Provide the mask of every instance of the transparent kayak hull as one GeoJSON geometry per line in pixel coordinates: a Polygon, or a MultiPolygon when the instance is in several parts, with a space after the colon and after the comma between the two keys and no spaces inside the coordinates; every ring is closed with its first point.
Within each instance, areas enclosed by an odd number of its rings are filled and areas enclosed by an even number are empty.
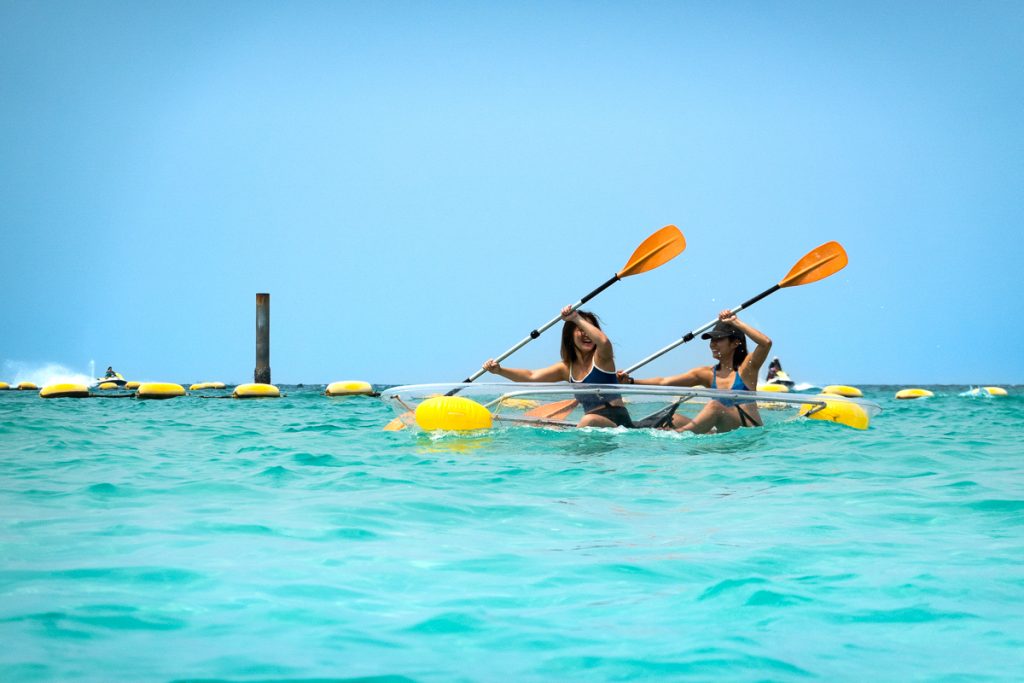
{"type": "Polygon", "coordinates": [[[769,392],[714,390],[698,388],[634,385],[571,385],[564,383],[457,383],[396,386],[381,392],[380,399],[391,405],[397,415],[404,418],[407,426],[414,426],[412,416],[420,405],[429,399],[446,396],[458,396],[475,402],[490,411],[495,427],[518,425],[563,428],[576,426],[585,412],[580,402],[589,403],[622,400],[635,423],[651,422],[658,414],[670,411],[693,419],[710,401],[727,401],[755,407],[765,425],[817,414],[827,409],[838,409],[845,413],[852,411],[868,420],[881,412],[880,407],[871,401],[833,396],[797,395],[769,392]]]}

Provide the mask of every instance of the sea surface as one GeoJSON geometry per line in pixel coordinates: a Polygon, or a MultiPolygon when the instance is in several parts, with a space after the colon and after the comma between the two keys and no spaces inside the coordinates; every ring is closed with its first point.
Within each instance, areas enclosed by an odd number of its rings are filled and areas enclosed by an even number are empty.
{"type": "Polygon", "coordinates": [[[190,396],[166,401],[41,399],[33,392],[0,392],[0,681],[544,681],[688,680],[703,681],[1020,681],[1024,674],[1024,388],[1011,387],[1009,397],[960,398],[965,387],[933,387],[935,399],[895,401],[896,387],[862,387],[884,410],[867,431],[807,420],[714,436],[596,430],[553,431],[518,426],[470,436],[380,431],[394,413],[373,397],[326,398],[322,386],[288,387],[278,400],[216,400],[190,396]]]}

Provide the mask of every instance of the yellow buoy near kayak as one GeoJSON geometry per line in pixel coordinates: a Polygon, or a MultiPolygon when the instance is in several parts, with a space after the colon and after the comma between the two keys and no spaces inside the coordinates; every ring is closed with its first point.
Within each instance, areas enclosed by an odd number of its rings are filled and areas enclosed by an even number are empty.
{"type": "Polygon", "coordinates": [[[236,386],[233,395],[236,398],[273,398],[280,397],[280,393],[279,388],[271,384],[257,383],[249,383],[236,386]]]}
{"type": "Polygon", "coordinates": [[[331,396],[364,395],[374,394],[374,392],[371,384],[364,381],[338,381],[328,385],[325,391],[326,395],[331,396]]]}
{"type": "Polygon", "coordinates": [[[858,398],[863,396],[862,391],[856,387],[844,385],[831,385],[824,387],[821,393],[853,398],[858,398]]]}
{"type": "Polygon", "coordinates": [[[141,384],[136,391],[137,398],[144,399],[167,399],[185,395],[185,391],[184,387],[178,384],[170,383],[146,382],[141,384]]]}
{"type": "Polygon", "coordinates": [[[131,390],[135,390],[139,388],[143,384],[139,381],[128,381],[125,385],[125,389],[131,390]]]}
{"type": "MultiPolygon", "coordinates": [[[[866,410],[856,403],[844,401],[826,401],[825,406],[819,409],[819,405],[809,404],[802,405],[799,412],[799,416],[805,416],[811,419],[835,422],[857,429],[865,430],[869,427],[870,418],[866,410]]],[[[826,393],[818,398],[827,398],[826,393]]]]}
{"type": "Polygon", "coordinates": [[[465,431],[487,429],[492,427],[492,417],[489,411],[478,403],[468,398],[456,396],[440,396],[427,399],[418,405],[415,411],[415,419],[420,428],[427,431],[441,430],[450,431],[465,431]]]}
{"type": "Polygon", "coordinates": [[[765,384],[757,384],[757,391],[762,392],[772,392],[785,393],[790,391],[787,385],[775,383],[769,383],[765,384]]]}
{"type": "Polygon", "coordinates": [[[66,383],[59,383],[45,386],[39,391],[40,398],[84,398],[89,396],[89,391],[87,386],[82,384],[66,383]]]}
{"type": "Polygon", "coordinates": [[[40,388],[32,382],[25,381],[20,383],[16,386],[18,390],[37,390],[40,388]]]}
{"type": "Polygon", "coordinates": [[[189,389],[191,391],[210,389],[224,389],[226,385],[222,382],[199,382],[191,385],[189,389]]]}
{"type": "Polygon", "coordinates": [[[928,390],[917,388],[909,388],[907,389],[902,389],[895,394],[895,399],[911,399],[933,397],[934,393],[928,390]]]}

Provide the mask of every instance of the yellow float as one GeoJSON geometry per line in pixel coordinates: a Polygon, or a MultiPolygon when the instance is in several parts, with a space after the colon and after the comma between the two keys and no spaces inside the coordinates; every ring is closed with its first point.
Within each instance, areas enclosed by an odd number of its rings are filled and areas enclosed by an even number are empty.
{"type": "Polygon", "coordinates": [[[488,429],[492,427],[492,417],[489,411],[478,403],[468,398],[456,396],[439,396],[426,399],[415,408],[415,419],[420,428],[427,431],[441,430],[450,431],[466,431],[488,429]]]}
{"type": "MultiPolygon", "coordinates": [[[[841,401],[826,401],[824,406],[819,409],[819,405],[805,404],[800,407],[799,415],[813,419],[833,422],[849,426],[856,429],[866,430],[870,422],[870,415],[860,406],[853,402],[841,401]]],[[[829,394],[823,394],[817,398],[826,399],[829,394]]]]}
{"type": "Polygon", "coordinates": [[[757,384],[757,392],[772,392],[785,393],[791,391],[785,384],[771,383],[764,384],[757,384]]]}
{"type": "Polygon", "coordinates": [[[89,396],[89,391],[87,386],[82,384],[68,383],[60,383],[44,386],[39,393],[40,397],[45,399],[52,398],[84,398],[89,396]]]}
{"type": "Polygon", "coordinates": [[[364,381],[338,381],[328,385],[325,391],[327,396],[369,395],[371,395],[375,393],[371,384],[364,381]]]}
{"type": "Polygon", "coordinates": [[[37,390],[40,388],[32,382],[25,381],[20,383],[16,386],[18,390],[37,390]]]}
{"type": "Polygon", "coordinates": [[[114,390],[119,388],[118,384],[114,382],[101,382],[97,388],[101,390],[114,390]]]}
{"type": "Polygon", "coordinates": [[[8,390],[10,389],[10,385],[8,383],[4,382],[0,382],[0,390],[8,390]]]}
{"type": "Polygon", "coordinates": [[[912,399],[933,397],[934,393],[928,390],[917,388],[909,388],[907,389],[902,389],[895,394],[895,398],[903,400],[906,399],[912,399]]]}
{"type": "Polygon", "coordinates": [[[209,389],[223,389],[227,386],[222,382],[201,382],[199,383],[192,384],[189,388],[190,391],[204,390],[209,389]]]}
{"type": "Polygon", "coordinates": [[[280,397],[280,390],[275,386],[270,384],[256,383],[248,383],[246,384],[238,385],[235,389],[232,395],[236,398],[273,398],[280,397]]]}
{"type": "Polygon", "coordinates": [[[983,387],[985,391],[987,391],[989,395],[996,396],[1005,396],[1009,394],[1006,389],[999,387],[983,387]]]}
{"type": "Polygon", "coordinates": [[[844,385],[830,385],[823,388],[821,393],[853,398],[858,398],[863,396],[862,391],[856,387],[844,385]]]}
{"type": "Polygon", "coordinates": [[[143,384],[139,381],[128,381],[125,385],[125,389],[131,390],[135,390],[139,388],[143,384]]]}
{"type": "Polygon", "coordinates": [[[171,383],[149,382],[140,383],[140,385],[136,391],[136,397],[140,399],[168,399],[186,395],[184,387],[178,384],[171,383]]]}

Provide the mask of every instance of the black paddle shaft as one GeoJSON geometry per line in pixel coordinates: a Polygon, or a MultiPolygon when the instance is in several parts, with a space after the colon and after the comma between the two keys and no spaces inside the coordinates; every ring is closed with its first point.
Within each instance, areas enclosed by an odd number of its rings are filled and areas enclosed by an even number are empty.
{"type": "MultiPolygon", "coordinates": [[[[734,315],[780,289],[781,285],[777,284],[766,290],[736,307],[730,310],[734,315]]],[[[715,321],[712,321],[711,323],[688,333],[681,339],[683,343],[691,341],[696,335],[701,333],[712,326],[715,321]]]]}
{"type": "MultiPolygon", "coordinates": [[[[498,357],[494,360],[500,362],[531,341],[538,338],[545,331],[555,324],[561,319],[561,314],[544,325],[537,329],[532,330],[527,337],[498,357]]],[[[572,310],[576,310],[590,300],[621,279],[620,275],[617,273],[605,282],[583,297],[572,306],[572,310]]],[[[477,378],[481,376],[485,371],[482,369],[467,378],[462,383],[471,383],[477,378]]],[[[450,396],[458,393],[459,387],[448,392],[445,396],[450,396]]]]}

